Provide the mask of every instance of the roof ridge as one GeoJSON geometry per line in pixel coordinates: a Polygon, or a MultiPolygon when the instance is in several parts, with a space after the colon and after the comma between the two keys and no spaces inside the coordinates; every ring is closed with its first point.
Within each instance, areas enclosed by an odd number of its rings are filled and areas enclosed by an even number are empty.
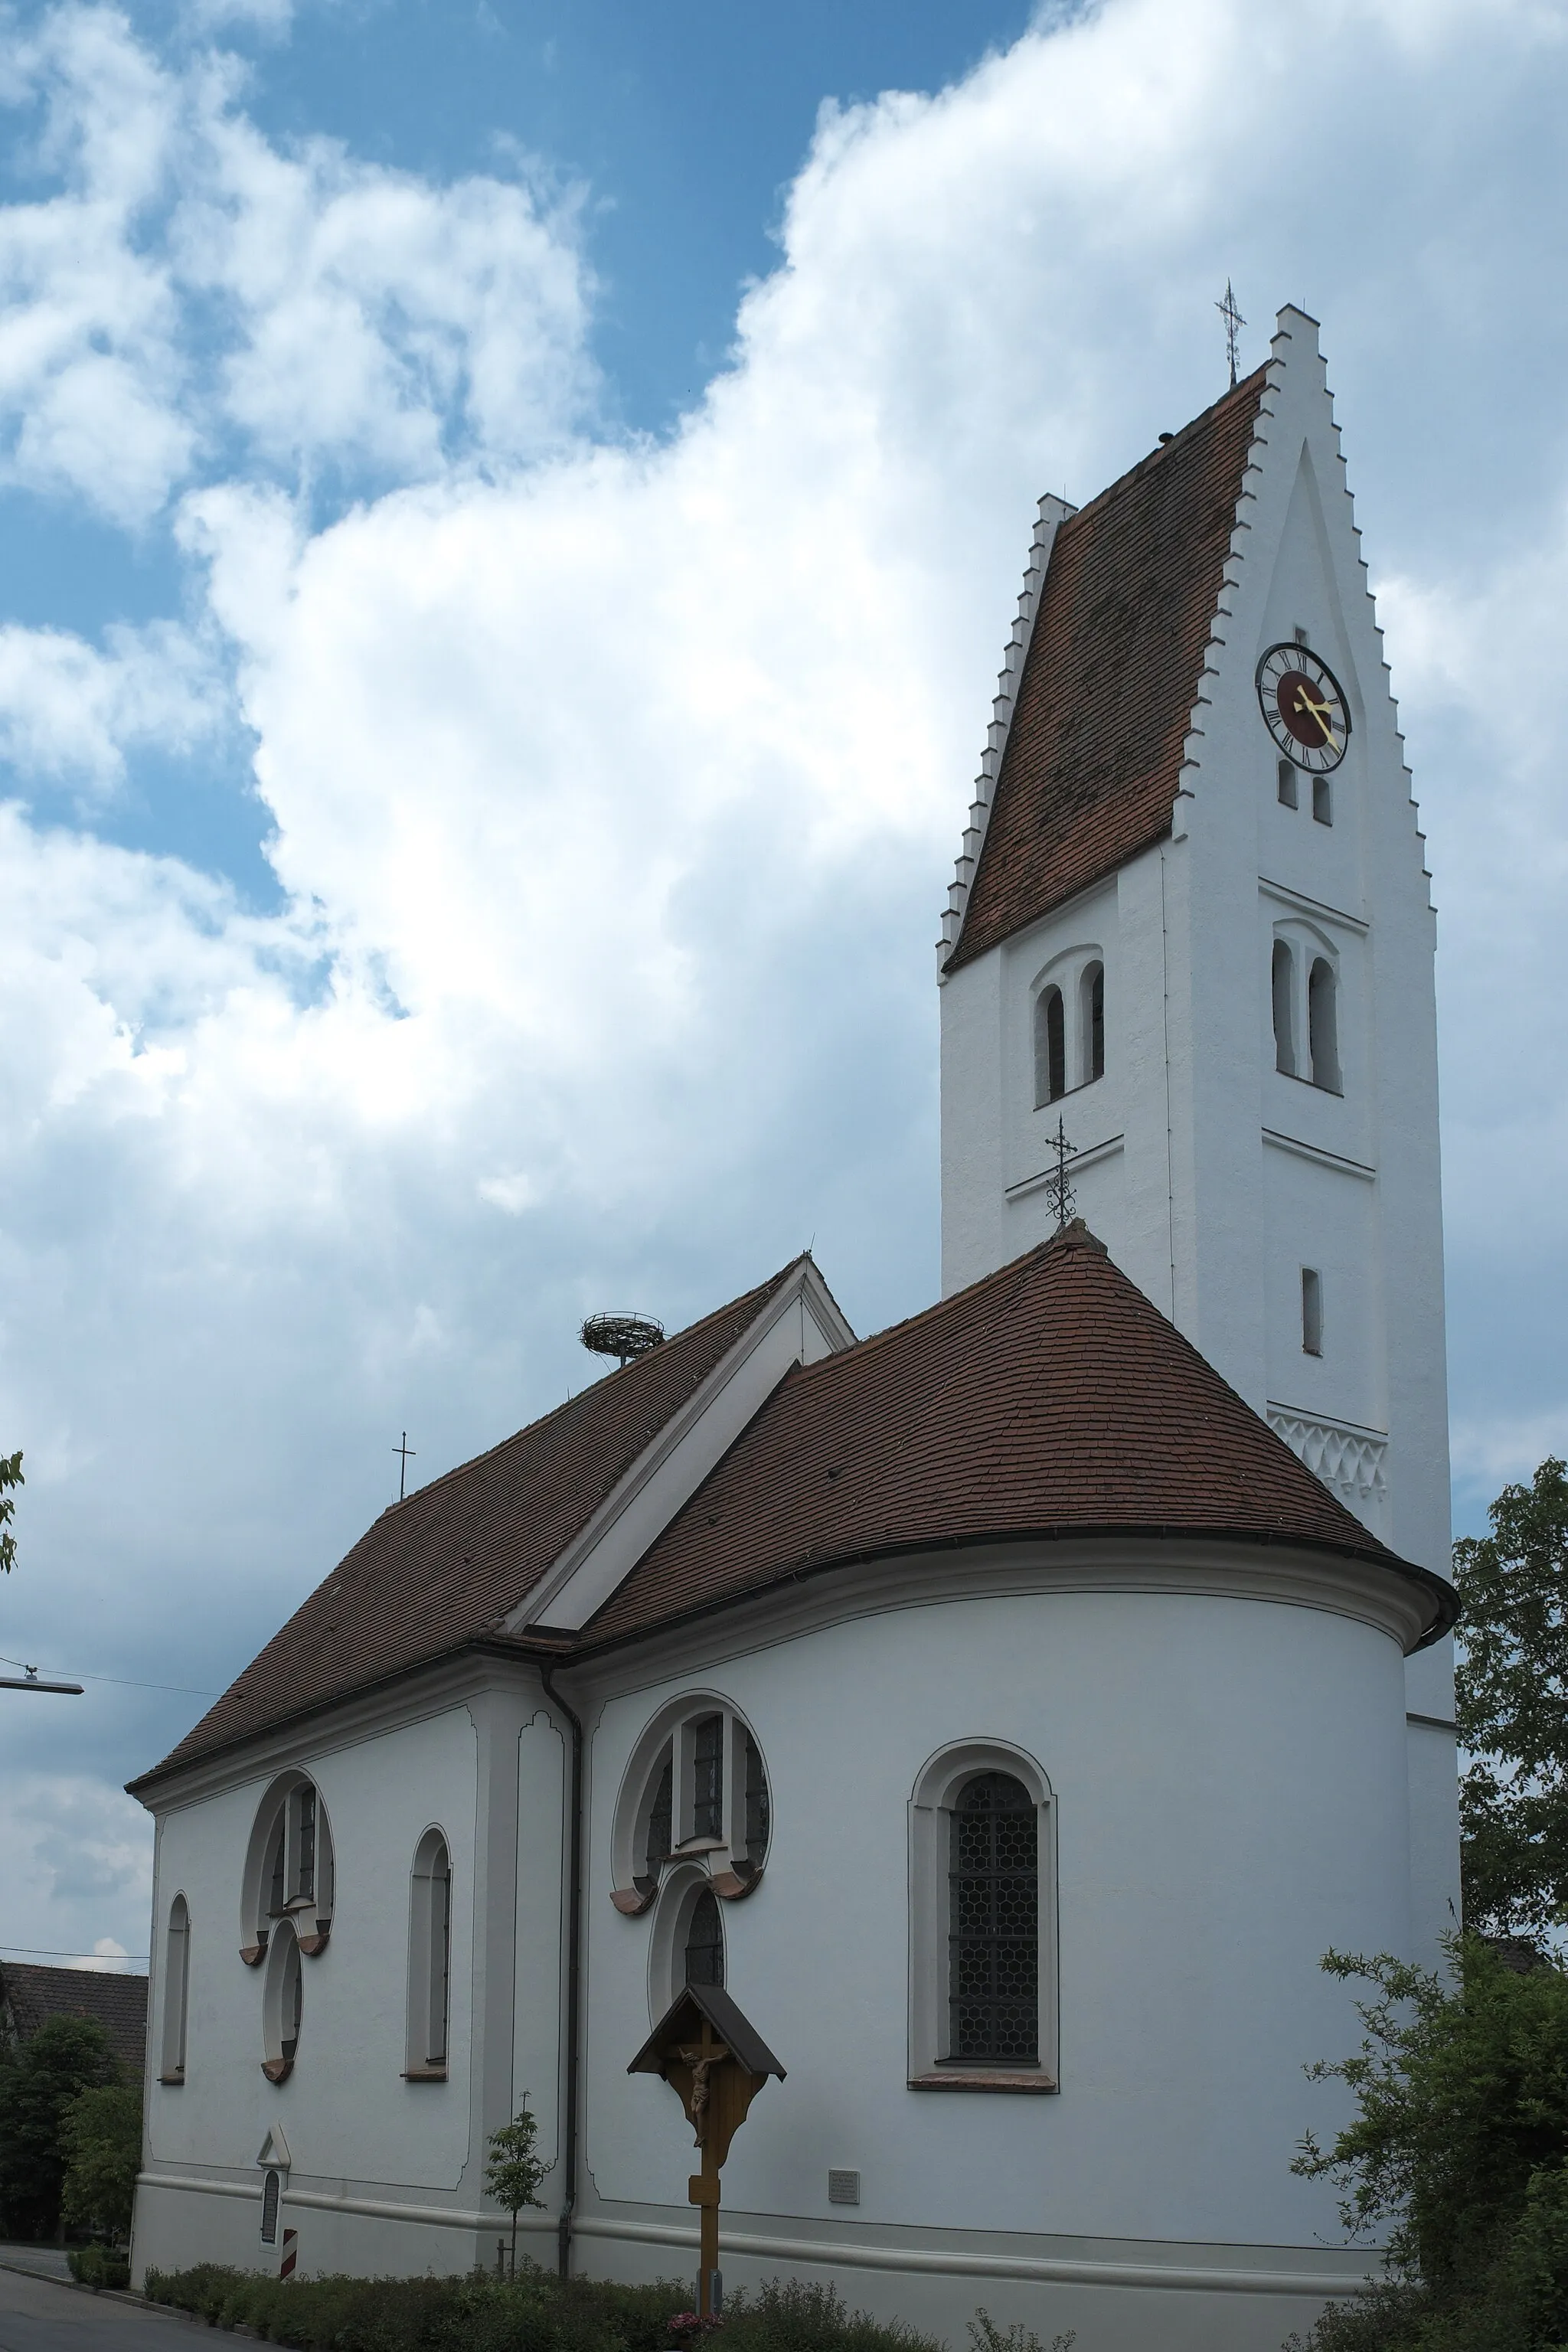
{"type": "MultiPolygon", "coordinates": [[[[378,1517],[383,1519],[426,1496],[537,1433],[591,1397],[605,1393],[612,1383],[646,1363],[658,1350],[652,1349],[621,1365],[487,1448],[436,1475],[396,1502],[387,1505],[378,1517]]],[[[800,1253],[764,1281],[740,1294],[663,1339],[658,1346],[668,1348],[690,1339],[752,1298],[761,1301],[772,1293],[799,1264],[814,1261],[809,1249],[800,1253]]]]}
{"type": "Polygon", "coordinates": [[[1243,404],[1244,399],[1260,386],[1277,362],[1271,356],[1237,383],[1142,457],[1074,512],[1068,520],[1075,524],[1093,519],[1105,503],[1126,489],[1152,468],[1167,459],[1201,427],[1214,420],[1230,404],[1243,404]]]}

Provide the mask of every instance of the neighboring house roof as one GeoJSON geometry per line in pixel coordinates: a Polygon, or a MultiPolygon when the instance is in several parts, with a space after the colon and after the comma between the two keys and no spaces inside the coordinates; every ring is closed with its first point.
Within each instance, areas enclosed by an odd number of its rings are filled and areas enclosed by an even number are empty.
{"type": "Polygon", "coordinates": [[[1110,872],[1167,833],[1207,646],[1213,631],[1267,371],[1260,368],[1057,530],[984,840],[949,970],[963,965],[1110,872]]]}
{"type": "Polygon", "coordinates": [[[1368,1532],[1126,1276],[1079,1222],[1025,1256],[902,1325],[785,1371],[714,1467],[691,1487],[608,1599],[580,1630],[508,1628],[510,1616],[615,1485],[801,1262],[494,1449],[388,1510],[174,1753],[132,1788],[138,1790],[187,1762],[413,1667],[477,1644],[566,1660],[826,1568],[870,1556],[1021,1538],[1120,1532],[1292,1543],[1377,1561],[1424,1586],[1433,1629],[1451,1622],[1453,1595],[1441,1580],[1400,1561],[1368,1532]]]}
{"type": "Polygon", "coordinates": [[[18,2042],[25,2043],[51,2018],[64,2016],[91,2020],[104,2026],[116,2056],[132,2078],[140,2081],[144,2061],[148,1990],[146,1975],[42,1966],[8,1960],[0,1962],[0,2011],[18,2042]]]}
{"type": "Polygon", "coordinates": [[[1303,1545],[1388,1564],[1429,1589],[1434,1625],[1447,1617],[1453,1597],[1441,1580],[1399,1561],[1334,1496],[1118,1267],[1079,1222],[1037,1249],[910,1320],[790,1375],[584,1633],[588,1645],[635,1634],[803,1574],[868,1556],[1026,1538],[1130,1532],[1303,1545]]]}
{"type": "Polygon", "coordinates": [[[800,1265],[799,1259],[767,1281],[589,1388],[520,1433],[389,1507],[165,1760],[157,1774],[280,1720],[452,1651],[502,1626],[619,1481],[800,1265]]]}

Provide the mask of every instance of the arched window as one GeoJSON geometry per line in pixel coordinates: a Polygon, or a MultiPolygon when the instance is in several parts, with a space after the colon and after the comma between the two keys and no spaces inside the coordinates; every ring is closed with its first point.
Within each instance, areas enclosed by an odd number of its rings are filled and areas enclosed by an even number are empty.
{"type": "Polygon", "coordinates": [[[721,1987],[724,1982],[724,1937],[718,1902],[710,1887],[705,1887],[697,1895],[687,1921],[684,1952],[683,1982],[721,1987]]]}
{"type": "Polygon", "coordinates": [[[1279,803],[1293,810],[1299,806],[1297,771],[1295,765],[1289,758],[1279,758],[1277,768],[1277,793],[1279,803]]]}
{"type": "Polygon", "coordinates": [[[315,1784],[301,1772],[283,1775],[268,1790],[255,1817],[243,1879],[241,1957],[251,1966],[261,1965],[279,1922],[289,1920],[300,1952],[309,1958],[324,1950],[331,1926],[335,1874],[333,1849],[329,1826],[315,1784]]]}
{"type": "Polygon", "coordinates": [[[171,1906],[166,1934],[163,1977],[160,2082],[168,2086],[182,2084],[185,2079],[189,1959],[189,1914],[185,1898],[182,1893],[176,1895],[171,1906]]]}
{"type": "Polygon", "coordinates": [[[1332,966],[1326,958],[1319,957],[1310,965],[1308,991],[1308,1030],[1311,1084],[1336,1094],[1342,1091],[1337,1030],[1336,980],[1332,966]]]}
{"type": "Polygon", "coordinates": [[[1273,944],[1271,971],[1272,1014],[1277,1069],[1283,1074],[1296,1076],[1297,1066],[1294,1031],[1294,958],[1288,941],[1277,938],[1273,944]]]}
{"type": "Polygon", "coordinates": [[[1058,2088],[1054,1839],[1054,1806],[1048,1781],[1031,1758],[1005,1745],[976,1741],[941,1749],[923,1769],[915,1784],[910,1811],[910,2042],[911,2087],[1053,2092],[1058,2088]]]}
{"type": "Polygon", "coordinates": [[[1035,1002],[1035,1067],[1037,1108],[1059,1100],[1067,1092],[1065,1011],[1061,989],[1053,984],[1040,991],[1035,1002]]]}
{"type": "Polygon", "coordinates": [[[440,1831],[427,1831],[416,1849],[412,1877],[405,2078],[416,2080],[445,2079],[447,2072],[450,1998],[451,1917],[451,1874],[448,1847],[440,1831]]]}
{"type": "Polygon", "coordinates": [[[299,2045],[302,2015],[302,1969],[300,1946],[291,1921],[284,1920],[279,1927],[269,1947],[263,1998],[264,2074],[275,2084],[281,2084],[293,2070],[299,2045]]]}
{"type": "Polygon", "coordinates": [[[1095,961],[1085,967],[1079,983],[1082,1048],[1081,1056],[1082,1083],[1089,1085],[1105,1075],[1104,994],[1104,964],[1095,961]]]}
{"type": "Polygon", "coordinates": [[[650,1908],[672,1866],[700,1862],[721,1900],[735,1900],[754,1886],[766,1861],[771,1822],[768,1783],[760,1750],[750,1729],[725,1703],[690,1697],[662,1709],[638,1742],[626,1770],[612,1830],[613,1902],[625,1914],[635,1915],[650,1908]]]}
{"type": "Polygon", "coordinates": [[[1035,2064],[1038,2059],[1038,1862],[1036,1810],[1026,1788],[1011,1775],[995,1770],[975,1776],[961,1791],[952,1815],[950,1835],[949,2055],[956,2060],[995,2063],[1007,2061],[1035,2064]]]}
{"type": "Polygon", "coordinates": [[[280,2199],[280,2176],[277,2169],[268,2168],[264,2176],[260,2234],[262,2242],[274,2247],[278,2242],[278,2230],[280,2199]]]}

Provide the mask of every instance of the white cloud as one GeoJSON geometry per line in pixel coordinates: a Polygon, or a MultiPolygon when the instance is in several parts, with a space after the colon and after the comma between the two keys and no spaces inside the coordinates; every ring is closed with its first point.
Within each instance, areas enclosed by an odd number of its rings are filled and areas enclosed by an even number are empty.
{"type": "MultiPolygon", "coordinates": [[[[26,1491],[11,1610],[40,1656],[183,1683],[226,1673],[391,1494],[393,1438],[406,1424],[429,1475],[583,1381],[572,1335],[584,1308],[626,1303],[684,1320],[811,1240],[862,1321],[920,1304],[934,1272],[931,946],[1039,489],[1089,494],[1221,388],[1214,295],[1234,275],[1257,355],[1277,299],[1321,308],[1370,551],[1391,571],[1390,639],[1434,842],[1452,1020],[1447,1107],[1468,1200],[1467,1142],[1536,1104],[1531,1055],[1561,1067],[1547,1011],[1510,1024],[1502,999],[1551,1008],[1568,984],[1556,914],[1561,788],[1534,747],[1552,694],[1531,680],[1562,629],[1563,306],[1536,300],[1529,381],[1507,359],[1517,288],[1556,284],[1564,53],[1556,16],[1521,5],[1328,5],[1305,19],[1222,0],[1113,0],[984,64],[959,89],[829,115],[787,205],[780,267],[743,304],[733,362],[666,445],[596,438],[584,350],[590,288],[574,220],[524,179],[430,186],[312,142],[287,152],[260,137],[226,67],[160,65],[102,12],[61,11],[22,67],[56,94],[55,164],[101,257],[101,292],[76,286],[67,235],[0,213],[0,235],[38,241],[21,310],[40,356],[0,379],[18,450],[97,333],[128,373],[127,446],[144,406],[173,437],[157,461],[82,460],[69,478],[110,511],[142,515],[173,488],[197,622],[100,651],[11,632],[0,701],[22,757],[111,783],[127,746],[199,724],[210,632],[228,646],[286,906],[265,918],[191,869],[4,815],[0,852],[0,1432],[69,1473],[26,1491]],[[362,501],[322,525],[293,483],[329,465],[362,483],[362,501]],[[1310,77],[1338,96],[1312,139],[1279,137],[1310,77]]],[[[1551,1160],[1522,1150],[1488,1180],[1509,1250],[1563,1266],[1551,1160]]],[[[1460,1301],[1456,1364],[1476,1463],[1514,1406],[1503,1370],[1475,1376],[1477,1316],[1460,1301]]],[[[1556,1344],[1536,1297],[1522,1304],[1521,1360],[1556,1344]]],[[[129,1772],[163,1735],[142,1719],[111,1753],[129,1772]]]]}
{"type": "Polygon", "coordinates": [[[65,779],[101,792],[124,781],[126,751],[149,744],[186,752],[213,732],[221,716],[226,694],[208,656],[186,632],[173,625],[159,624],[140,631],[112,626],[107,634],[108,653],[62,631],[0,625],[0,756],[26,778],[65,779]]]}
{"type": "Polygon", "coordinates": [[[198,466],[259,463],[307,483],[323,464],[376,482],[432,474],[447,459],[516,459],[557,445],[591,400],[595,381],[584,352],[589,287],[577,245],[574,195],[552,194],[525,164],[512,181],[472,176],[443,189],[353,158],[323,139],[287,154],[263,139],[237,107],[244,76],[235,59],[205,53],[182,72],[160,66],[118,10],[71,5],[47,11],[34,34],[14,37],[0,74],[0,100],[34,126],[33,168],[61,184],[49,196],[0,209],[0,478],[46,493],[68,488],[127,528],[146,523],[198,466]]]}

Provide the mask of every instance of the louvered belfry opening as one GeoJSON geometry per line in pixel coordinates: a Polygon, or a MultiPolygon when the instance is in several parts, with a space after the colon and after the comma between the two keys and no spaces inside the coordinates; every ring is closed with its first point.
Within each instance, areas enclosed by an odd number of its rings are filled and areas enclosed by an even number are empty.
{"type": "Polygon", "coordinates": [[[1035,1807],[1025,1786],[1010,1775],[994,1771],[979,1775],[963,1788],[952,1816],[950,1876],[950,2058],[970,2062],[1037,2063],[1038,2055],[1038,2000],[1037,1820],[1035,1807]]]}

